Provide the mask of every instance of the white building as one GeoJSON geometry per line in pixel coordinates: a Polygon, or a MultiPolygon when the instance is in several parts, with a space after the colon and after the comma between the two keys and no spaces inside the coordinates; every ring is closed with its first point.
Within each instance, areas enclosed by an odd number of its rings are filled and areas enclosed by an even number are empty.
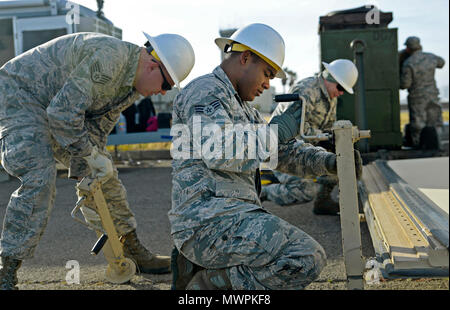
{"type": "Polygon", "coordinates": [[[62,0],[22,0],[20,1],[0,1],[0,66],[16,56],[28,50],[55,38],[67,34],[79,32],[95,32],[107,34],[122,39],[122,30],[114,26],[112,22],[103,17],[98,17],[96,12],[70,1],[62,0]]]}

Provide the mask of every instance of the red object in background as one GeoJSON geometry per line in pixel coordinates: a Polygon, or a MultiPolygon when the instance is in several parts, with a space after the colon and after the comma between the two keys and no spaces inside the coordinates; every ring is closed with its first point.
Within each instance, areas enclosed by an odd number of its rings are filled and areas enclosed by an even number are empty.
{"type": "Polygon", "coordinates": [[[155,116],[151,116],[153,117],[149,117],[148,121],[147,119],[147,124],[146,131],[157,131],[158,129],[158,124],[157,117],[155,116]]]}

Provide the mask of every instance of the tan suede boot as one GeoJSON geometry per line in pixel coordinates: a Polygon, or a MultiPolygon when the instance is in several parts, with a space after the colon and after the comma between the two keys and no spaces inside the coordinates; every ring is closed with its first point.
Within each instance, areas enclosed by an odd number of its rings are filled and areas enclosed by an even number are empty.
{"type": "Polygon", "coordinates": [[[133,231],[121,237],[121,241],[123,242],[123,246],[124,256],[129,258],[133,260],[136,264],[139,271],[143,273],[156,274],[170,273],[170,257],[166,256],[161,256],[150,252],[142,245],[137,236],[136,231],[133,231]]]}

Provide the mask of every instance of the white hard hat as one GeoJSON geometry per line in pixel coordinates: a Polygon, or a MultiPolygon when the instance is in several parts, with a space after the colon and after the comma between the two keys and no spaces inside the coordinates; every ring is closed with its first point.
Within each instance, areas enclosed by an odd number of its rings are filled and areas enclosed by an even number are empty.
{"type": "Polygon", "coordinates": [[[264,24],[256,23],[255,24],[251,24],[244,27],[235,32],[230,38],[216,38],[215,42],[219,48],[223,51],[227,45],[234,43],[238,43],[243,45],[255,53],[277,70],[276,77],[285,79],[286,75],[282,68],[285,55],[285,44],[283,39],[279,33],[272,28],[264,24]]]}
{"type": "Polygon", "coordinates": [[[353,94],[354,92],[352,88],[355,84],[357,80],[358,76],[358,71],[355,65],[352,61],[345,59],[337,59],[329,64],[322,62],[325,68],[328,72],[348,93],[353,94]]]}
{"type": "Polygon", "coordinates": [[[175,83],[178,88],[180,88],[180,83],[190,74],[195,62],[195,56],[194,51],[190,43],[182,36],[175,34],[163,34],[153,37],[144,32],[145,36],[154,50],[157,58],[161,61],[167,70],[171,78],[175,83]]]}

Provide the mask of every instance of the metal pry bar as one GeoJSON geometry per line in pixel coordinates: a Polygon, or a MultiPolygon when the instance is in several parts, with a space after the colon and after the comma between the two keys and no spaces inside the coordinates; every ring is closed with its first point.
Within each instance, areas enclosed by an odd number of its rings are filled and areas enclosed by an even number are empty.
{"type": "Polygon", "coordinates": [[[355,168],[354,152],[354,148],[353,144],[360,139],[370,138],[370,131],[360,131],[349,121],[345,120],[341,120],[334,123],[332,130],[334,134],[336,143],[337,168],[339,183],[339,193],[340,216],[342,235],[342,246],[347,278],[347,288],[353,290],[360,290],[364,289],[364,284],[363,275],[365,265],[363,261],[358,202],[357,184],[355,168]]]}
{"type": "Polygon", "coordinates": [[[95,206],[95,211],[99,216],[102,224],[102,228],[95,227],[93,224],[83,222],[75,216],[76,212],[83,206],[86,198],[80,199],[72,212],[72,217],[79,222],[95,230],[99,238],[90,253],[96,254],[102,249],[105,257],[108,262],[108,267],[106,271],[106,277],[109,282],[120,284],[128,282],[136,272],[136,265],[131,259],[124,257],[123,247],[116,230],[101,188],[101,182],[98,180],[85,177],[81,182],[77,183],[77,187],[80,191],[89,192],[92,196],[95,206]]]}

